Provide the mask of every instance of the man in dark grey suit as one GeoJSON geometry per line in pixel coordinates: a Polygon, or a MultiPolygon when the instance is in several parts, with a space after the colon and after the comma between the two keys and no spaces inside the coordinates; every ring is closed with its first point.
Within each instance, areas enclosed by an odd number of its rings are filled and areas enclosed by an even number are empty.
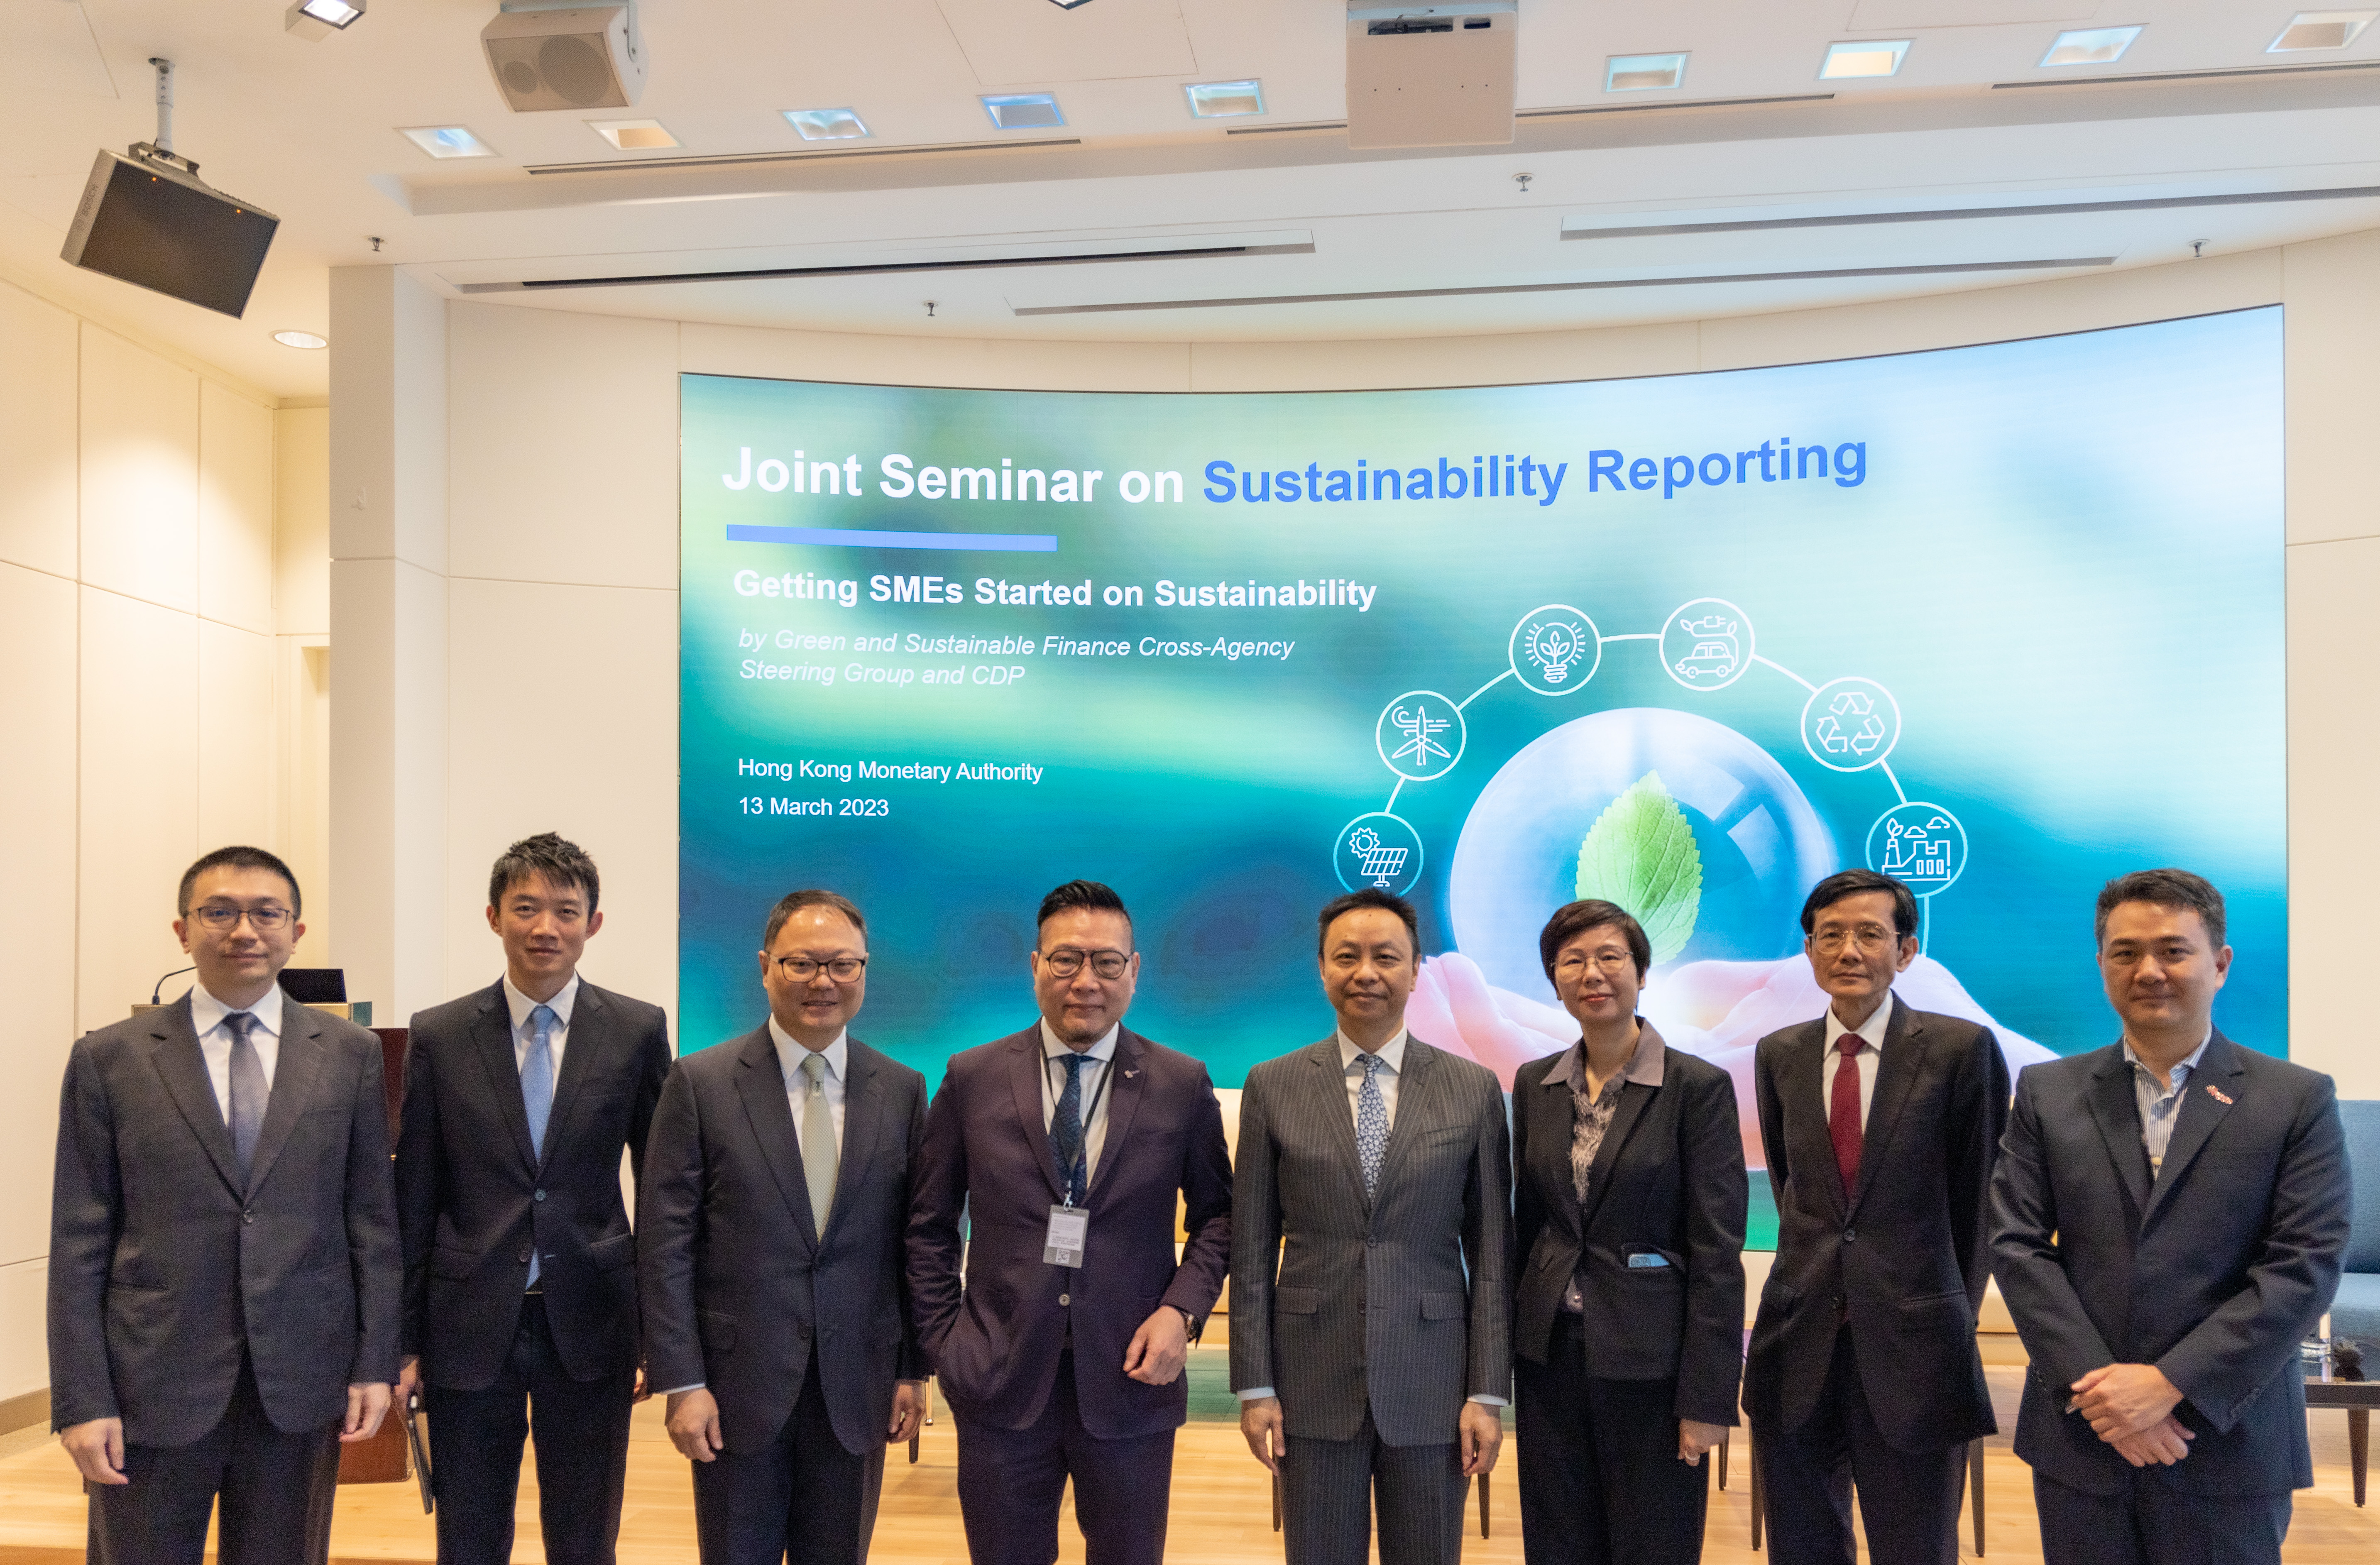
{"type": "Polygon", "coordinates": [[[487,916],[505,952],[505,974],[493,985],[412,1018],[395,1171],[406,1279],[402,1396],[425,1384],[435,1462],[440,1565],[504,1565],[511,1559],[521,1457],[533,1409],[541,1538],[549,1565],[609,1565],[615,1554],[638,1353],[633,1239],[618,1177],[623,1151],[640,1171],[647,1133],[673,1057],[662,1010],[583,981],[577,963],[602,922],[597,867],[577,845],[548,832],[513,843],[492,867],[487,916]]]}
{"type": "Polygon", "coordinates": [[[1417,916],[1403,899],[1368,889],[1334,900],[1320,914],[1320,977],[1339,1021],[1333,1037],[1252,1069],[1243,1093],[1234,1183],[1231,1365],[1245,1436],[1258,1460],[1281,1475],[1288,1565],[1362,1565],[1377,1502],[1382,1565],[1450,1565],[1460,1559],[1466,1481],[1494,1467],[1511,1389],[1510,1320],[1511,1171],[1506,1110],[1500,1084],[1487,1069],[1409,1036],[1402,1013],[1417,973],[1417,916]]]}
{"type": "Polygon", "coordinates": [[[1846,870],[1819,882],[1802,910],[1805,953],[1830,1002],[1825,1016],[1763,1037],[1755,1054],[1755,1096],[1780,1229],[1775,1263],[1761,1297],[1747,1356],[1744,1401],[1753,1427],[1774,1565],[1854,1565],[1851,1499],[1855,1486],[1871,1556],[1893,1565],[1953,1565],[1967,1442],[1997,1428],[1973,1331],[1989,1271],[1985,1237],[1989,1179],[2010,1094],[2006,1062],[1993,1033],[1966,1020],[1915,1011],[1891,995],[1892,979],[1918,957],[1916,900],[1902,882],[1867,870],[1846,870]]]}
{"type": "Polygon", "coordinates": [[[2291,1490],[2312,1485],[2299,1344],[2332,1303],[2350,1226],[2350,1173],[2331,1078],[2239,1046],[2213,1027],[2212,1006],[2231,965],[2221,895],[2203,878],[2175,868],[2124,875],[2102,890],[2095,916],[2104,988],[2124,1027],[2116,1045],[2024,1070],[1994,1183],[1996,1273],[2031,1360],[2014,1447],[2033,1470],[2046,1560],[2051,1565],[2197,1565],[2277,1561],[2291,1515],[2291,1490]]]}
{"type": "Polygon", "coordinates": [[[887,1442],[909,1439],[923,1415],[919,1355],[909,1322],[902,1268],[913,1161],[924,1128],[925,1078],[847,1033],[865,998],[868,952],[861,911],[831,891],[789,893],[771,911],[758,960],[771,1014],[753,1034],[683,1057],[670,1075],[647,1144],[637,1237],[648,1382],[667,1394],[667,1432],[692,1462],[698,1546],[703,1565],[856,1565],[867,1558],[887,1442]]]}
{"type": "Polygon", "coordinates": [[[232,846],[204,855],[181,880],[175,928],[199,976],[183,1001],[90,1033],[74,1046],[65,1077],[55,1168],[47,1310],[54,1425],[89,1486],[90,1558],[112,1565],[200,1565],[212,1510],[221,1498],[221,1565],[306,1565],[326,1550],[339,1441],[370,1438],[385,1414],[397,1365],[399,1272],[380,1041],[369,1031],[285,1001],[275,981],[302,933],[300,892],[285,864],[262,849],[232,846]]]}

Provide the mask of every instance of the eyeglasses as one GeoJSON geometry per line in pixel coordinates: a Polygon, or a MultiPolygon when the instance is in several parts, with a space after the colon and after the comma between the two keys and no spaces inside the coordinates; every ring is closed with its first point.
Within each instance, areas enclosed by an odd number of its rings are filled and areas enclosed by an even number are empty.
{"type": "Polygon", "coordinates": [[[1071,978],[1078,975],[1087,962],[1099,978],[1108,980],[1121,978],[1126,971],[1130,961],[1129,953],[1112,949],[1103,949],[1087,952],[1072,948],[1061,948],[1040,955],[1040,960],[1053,976],[1062,978],[1071,978]]]}
{"type": "Polygon", "coordinates": [[[804,956],[788,956],[776,959],[779,970],[787,979],[797,982],[813,980],[822,969],[837,983],[847,983],[856,978],[866,966],[867,958],[841,957],[821,962],[804,956]]]}
{"type": "Polygon", "coordinates": [[[1840,953],[1848,943],[1864,952],[1879,952],[1891,949],[1898,941],[1895,932],[1880,926],[1869,925],[1850,930],[1829,929],[1812,937],[1812,946],[1823,954],[1831,955],[1840,953]]]}
{"type": "Polygon", "coordinates": [[[218,904],[208,904],[190,910],[189,915],[208,928],[218,931],[228,931],[236,928],[244,916],[258,933],[274,932],[291,924],[295,916],[288,908],[269,905],[247,909],[218,904]]]}
{"type": "Polygon", "coordinates": [[[1576,980],[1589,965],[1609,976],[1634,968],[1634,958],[1630,952],[1607,951],[1591,955],[1574,952],[1566,954],[1556,964],[1555,972],[1558,980],[1576,980]]]}

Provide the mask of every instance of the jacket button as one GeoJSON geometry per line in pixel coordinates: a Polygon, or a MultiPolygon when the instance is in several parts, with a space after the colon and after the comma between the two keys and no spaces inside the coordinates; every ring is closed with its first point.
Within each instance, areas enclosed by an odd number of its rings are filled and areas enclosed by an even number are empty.
{"type": "Polygon", "coordinates": [[[1058,1303],[1062,1306],[1069,1306],[1071,1303],[1070,1293],[1062,1293],[1059,1297],[1058,1303]]]}
{"type": "Polygon", "coordinates": [[[253,1224],[255,1218],[252,1210],[243,1210],[242,1219],[244,1224],[253,1224]]]}
{"type": "Polygon", "coordinates": [[[547,1192],[540,1187],[534,1192],[533,1199],[538,1202],[543,1202],[547,1197],[547,1192]]]}
{"type": "Polygon", "coordinates": [[[1367,1235],[1366,1240],[1366,1244],[1367,1247],[1375,1247],[1378,1244],[1379,1241],[1378,1237],[1373,1235],[1367,1235]]]}
{"type": "Polygon", "coordinates": [[[1846,1228],[1842,1234],[1842,1242],[1847,1244],[1856,1242],[1856,1233],[1855,1230],[1846,1228]]]}
{"type": "Polygon", "coordinates": [[[533,1246],[523,1246],[518,1253],[516,1258],[520,1264],[527,1265],[530,1263],[534,1255],[533,1246]]]}

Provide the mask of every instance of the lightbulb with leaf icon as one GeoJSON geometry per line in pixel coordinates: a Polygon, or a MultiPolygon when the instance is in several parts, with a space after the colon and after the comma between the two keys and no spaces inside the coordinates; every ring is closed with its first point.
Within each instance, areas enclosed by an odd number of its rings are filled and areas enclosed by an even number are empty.
{"type": "Polygon", "coordinates": [[[1537,625],[1531,631],[1527,644],[1527,653],[1531,661],[1537,664],[1547,684],[1558,685],[1566,682],[1572,664],[1579,661],[1585,645],[1585,638],[1577,626],[1559,622],[1547,622],[1537,625]]]}

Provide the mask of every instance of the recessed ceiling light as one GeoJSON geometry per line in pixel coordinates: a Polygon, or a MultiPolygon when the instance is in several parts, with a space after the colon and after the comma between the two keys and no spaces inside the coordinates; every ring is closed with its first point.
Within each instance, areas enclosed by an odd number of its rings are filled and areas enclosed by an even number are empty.
{"type": "Polygon", "coordinates": [[[1660,55],[1643,55],[1608,57],[1606,91],[1673,89],[1682,85],[1689,55],[1685,53],[1660,55]]]}
{"type": "Polygon", "coordinates": [[[979,100],[996,127],[1001,129],[1062,127],[1065,122],[1053,93],[1025,94],[981,96],[979,100]]]}
{"type": "Polygon", "coordinates": [[[1187,84],[1184,89],[1191,114],[1196,117],[1225,117],[1265,115],[1259,79],[1187,84]]]}
{"type": "Polygon", "coordinates": [[[2344,49],[2380,14],[2369,9],[2321,11],[2298,13],[2268,46],[2267,53],[2344,49]]]}
{"type": "Polygon", "coordinates": [[[1895,76],[1910,45],[1910,40],[1837,42],[1830,45],[1819,76],[1823,79],[1836,79],[1895,76]]]}
{"type": "Polygon", "coordinates": [[[493,156],[495,152],[466,127],[456,126],[441,127],[400,127],[399,132],[430,156],[440,159],[493,156]]]}
{"type": "Polygon", "coordinates": [[[2111,64],[2119,60],[2143,30],[2141,25],[2112,28],[2065,31],[2058,34],[2038,66],[2043,68],[2062,67],[2111,64]]]}
{"type": "Polygon", "coordinates": [[[368,0],[297,0],[285,14],[285,29],[301,39],[313,42],[347,28],[363,16],[368,0]]]}
{"type": "Polygon", "coordinates": [[[872,132],[852,108],[806,109],[782,111],[784,118],[794,127],[804,140],[827,140],[872,138],[872,132]]]}
{"type": "Polygon", "coordinates": [[[625,151],[663,149],[679,147],[680,143],[657,119],[627,119],[587,122],[589,127],[617,150],[625,151]]]}
{"type": "Polygon", "coordinates": [[[327,348],[327,339],[320,334],[300,330],[290,329],[272,333],[273,339],[283,346],[297,349],[318,350],[327,348]]]}

